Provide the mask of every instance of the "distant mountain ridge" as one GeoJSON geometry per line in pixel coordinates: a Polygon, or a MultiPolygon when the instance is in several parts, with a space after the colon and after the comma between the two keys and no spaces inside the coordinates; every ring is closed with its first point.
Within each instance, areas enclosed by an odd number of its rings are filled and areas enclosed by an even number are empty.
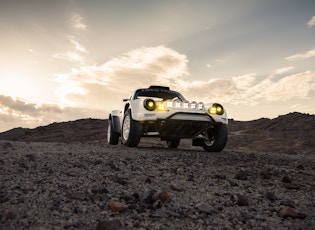
{"type": "Polygon", "coordinates": [[[41,142],[81,142],[99,140],[104,139],[107,129],[107,120],[99,119],[95,119],[90,118],[86,119],[81,119],[73,121],[63,122],[55,122],[46,126],[40,126],[36,128],[32,129],[26,128],[16,128],[0,133],[0,140],[20,141],[41,142]]]}
{"type": "MultiPolygon", "coordinates": [[[[274,119],[262,118],[250,121],[236,121],[230,118],[228,127],[229,133],[229,138],[227,148],[239,150],[274,151],[284,151],[290,153],[299,153],[310,152],[315,154],[315,115],[294,112],[285,115],[281,115],[274,119]]],[[[15,128],[0,134],[0,140],[35,142],[77,142],[98,141],[105,142],[107,131],[107,119],[96,119],[88,118],[65,122],[53,123],[46,126],[40,126],[34,129],[22,128],[15,128]]]]}

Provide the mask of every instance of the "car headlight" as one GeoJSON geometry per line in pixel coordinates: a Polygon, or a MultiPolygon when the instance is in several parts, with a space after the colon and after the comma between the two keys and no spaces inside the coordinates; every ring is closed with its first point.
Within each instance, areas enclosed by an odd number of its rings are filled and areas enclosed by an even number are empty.
{"type": "Polygon", "coordinates": [[[154,100],[152,99],[146,99],[144,102],[144,106],[147,110],[152,111],[154,111],[156,108],[156,104],[154,100]]]}
{"type": "Polygon", "coordinates": [[[158,102],[156,106],[156,109],[159,111],[165,111],[166,109],[166,103],[162,102],[158,102]]]}
{"type": "Polygon", "coordinates": [[[197,107],[199,110],[203,110],[204,108],[204,104],[201,102],[199,102],[197,106],[197,107]]]}
{"type": "Polygon", "coordinates": [[[208,113],[214,115],[214,114],[218,115],[222,115],[224,112],[223,106],[219,104],[216,103],[214,104],[208,109],[208,113]]]}

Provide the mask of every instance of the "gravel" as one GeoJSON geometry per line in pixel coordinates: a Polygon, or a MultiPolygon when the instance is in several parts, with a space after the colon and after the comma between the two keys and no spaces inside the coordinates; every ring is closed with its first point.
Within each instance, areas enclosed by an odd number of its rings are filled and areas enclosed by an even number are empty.
{"type": "Polygon", "coordinates": [[[108,146],[100,142],[72,143],[16,142],[0,141],[0,229],[177,229],[314,229],[315,223],[315,155],[256,152],[240,152],[227,149],[220,153],[208,153],[198,148],[193,148],[182,145],[177,149],[170,149],[154,141],[141,142],[138,148],[128,148],[122,145],[108,146]]]}

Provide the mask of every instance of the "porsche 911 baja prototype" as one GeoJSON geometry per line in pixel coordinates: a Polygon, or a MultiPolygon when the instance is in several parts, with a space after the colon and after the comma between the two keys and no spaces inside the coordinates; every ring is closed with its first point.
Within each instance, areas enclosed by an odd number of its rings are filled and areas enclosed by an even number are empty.
{"type": "Polygon", "coordinates": [[[166,141],[169,148],[177,148],[181,139],[192,139],[192,146],[202,146],[206,151],[213,152],[219,152],[223,150],[226,144],[228,135],[227,130],[228,118],[225,110],[220,104],[216,103],[188,102],[180,93],[170,90],[169,87],[155,86],[136,90],[132,96],[128,99],[124,99],[125,104],[122,110],[115,110],[110,113],[108,123],[107,138],[108,144],[113,145],[118,144],[120,136],[124,145],[131,147],[136,147],[139,143],[142,136],[157,136],[166,141]]]}

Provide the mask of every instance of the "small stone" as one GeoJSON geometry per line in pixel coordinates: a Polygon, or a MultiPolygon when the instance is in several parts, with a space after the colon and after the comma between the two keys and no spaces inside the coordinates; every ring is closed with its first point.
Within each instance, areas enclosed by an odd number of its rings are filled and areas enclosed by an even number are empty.
{"type": "Polygon", "coordinates": [[[247,180],[248,174],[248,172],[244,171],[240,170],[242,171],[237,172],[236,176],[235,174],[235,179],[242,180],[247,180]]]}
{"type": "Polygon", "coordinates": [[[219,179],[226,180],[227,177],[224,175],[217,174],[212,177],[215,179],[219,179]]]}
{"type": "Polygon", "coordinates": [[[162,202],[169,202],[170,201],[170,197],[167,191],[162,191],[161,193],[160,191],[159,197],[162,202]]]}
{"type": "Polygon", "coordinates": [[[238,194],[234,194],[236,195],[232,195],[231,198],[231,199],[233,203],[238,205],[241,206],[246,206],[250,205],[248,204],[248,200],[244,195],[238,194]]]}
{"type": "Polygon", "coordinates": [[[171,184],[170,187],[171,190],[180,192],[184,191],[184,189],[175,184],[171,184]]]}
{"type": "Polygon", "coordinates": [[[238,185],[238,183],[234,181],[230,180],[232,181],[229,181],[230,185],[234,187],[237,187],[238,185]]]}
{"type": "Polygon", "coordinates": [[[216,212],[214,208],[210,205],[207,203],[202,202],[198,203],[196,206],[195,204],[195,209],[200,210],[198,211],[204,212],[208,214],[215,214],[216,212]]]}
{"type": "Polygon", "coordinates": [[[122,230],[124,229],[120,221],[118,220],[113,220],[109,221],[100,221],[97,223],[96,230],[122,230]]]}
{"type": "Polygon", "coordinates": [[[35,161],[36,160],[36,156],[33,154],[28,154],[24,156],[30,161],[35,161]]]}
{"type": "Polygon", "coordinates": [[[140,203],[148,204],[152,204],[158,199],[159,193],[157,190],[153,189],[149,191],[141,194],[139,197],[140,203]]]}
{"type": "Polygon", "coordinates": [[[117,183],[122,185],[126,185],[128,182],[126,179],[118,176],[115,176],[113,180],[117,183]]]}
{"type": "Polygon", "coordinates": [[[263,179],[271,179],[272,174],[271,174],[270,170],[265,170],[261,172],[260,175],[261,175],[263,179]]]}
{"type": "Polygon", "coordinates": [[[290,207],[284,207],[282,208],[281,208],[279,212],[279,216],[283,218],[289,218],[287,217],[295,218],[304,219],[306,218],[306,214],[298,211],[290,207]]]}
{"type": "Polygon", "coordinates": [[[147,183],[151,184],[152,181],[150,177],[147,177],[145,181],[145,183],[147,183]]]}
{"type": "Polygon", "coordinates": [[[109,205],[111,209],[112,210],[118,212],[123,212],[127,210],[128,208],[128,207],[124,202],[120,202],[111,200],[110,202],[109,200],[109,205]]]}
{"type": "Polygon", "coordinates": [[[194,181],[194,175],[190,174],[192,175],[188,175],[187,181],[194,181]]]}
{"type": "Polygon", "coordinates": [[[291,179],[287,176],[289,175],[285,175],[282,180],[283,183],[291,183],[291,179]]]}
{"type": "Polygon", "coordinates": [[[108,192],[107,188],[103,187],[95,187],[91,189],[91,192],[94,194],[101,194],[108,193],[108,192]]]}
{"type": "Polygon", "coordinates": [[[70,199],[83,201],[87,198],[86,197],[83,193],[79,192],[72,192],[68,194],[68,196],[70,199]]]}
{"type": "Polygon", "coordinates": [[[5,222],[5,221],[14,219],[15,217],[15,216],[14,212],[10,209],[6,209],[0,214],[1,220],[0,218],[1,222],[5,222]]]}
{"type": "Polygon", "coordinates": [[[287,189],[300,189],[300,185],[293,183],[286,183],[282,185],[287,189]]]}
{"type": "Polygon", "coordinates": [[[264,195],[265,198],[271,201],[276,201],[278,198],[273,194],[275,193],[270,192],[266,192],[264,195]]]}
{"type": "Polygon", "coordinates": [[[183,175],[185,171],[184,168],[178,168],[176,172],[178,175],[183,175]]]}
{"type": "Polygon", "coordinates": [[[292,200],[286,199],[284,201],[283,199],[280,203],[280,205],[289,206],[287,207],[295,208],[294,202],[292,200]]]}

